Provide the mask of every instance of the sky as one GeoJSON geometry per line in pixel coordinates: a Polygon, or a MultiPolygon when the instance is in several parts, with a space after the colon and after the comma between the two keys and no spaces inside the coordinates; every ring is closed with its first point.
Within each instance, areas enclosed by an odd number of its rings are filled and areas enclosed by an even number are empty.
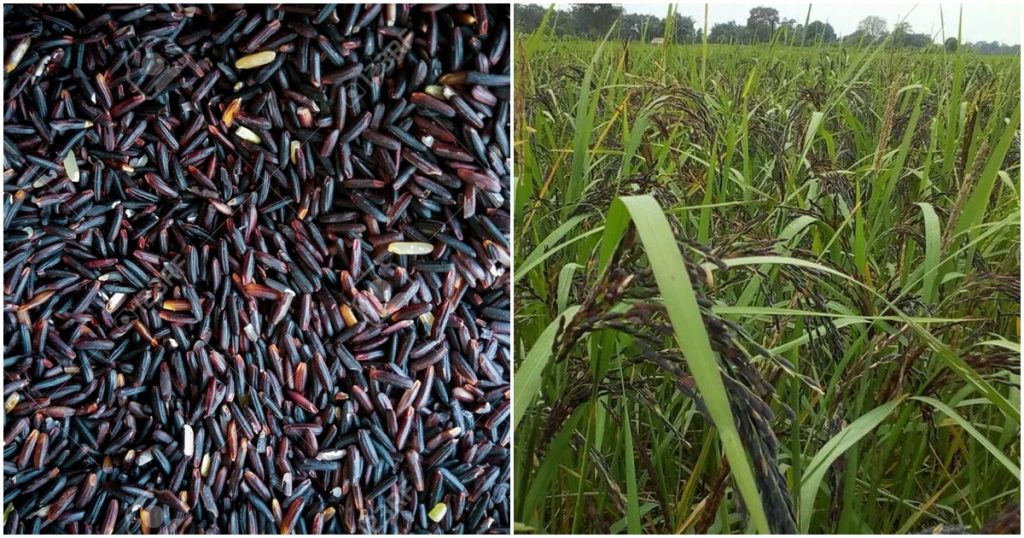
{"type": "MultiPolygon", "coordinates": [[[[887,2],[850,0],[839,2],[819,0],[811,3],[811,20],[821,20],[831,24],[839,37],[854,32],[859,21],[870,15],[876,15],[886,19],[890,29],[904,16],[914,31],[936,36],[936,41],[941,40],[942,25],[939,6],[945,19],[945,37],[956,37],[960,3],[927,1],[911,2],[900,0],[887,2]]],[[[1021,43],[1020,30],[1021,7],[1017,0],[967,1],[963,6],[963,36],[965,42],[986,41],[998,41],[1012,45],[1021,43]]],[[[761,5],[777,8],[781,18],[792,18],[802,25],[807,16],[808,2],[765,0],[761,2],[722,0],[709,1],[709,27],[717,23],[733,21],[744,25],[751,8],[761,5]]],[[[620,2],[626,12],[666,16],[668,3],[620,2]]],[[[694,18],[699,26],[703,26],[705,2],[678,1],[679,14],[694,18]]]]}

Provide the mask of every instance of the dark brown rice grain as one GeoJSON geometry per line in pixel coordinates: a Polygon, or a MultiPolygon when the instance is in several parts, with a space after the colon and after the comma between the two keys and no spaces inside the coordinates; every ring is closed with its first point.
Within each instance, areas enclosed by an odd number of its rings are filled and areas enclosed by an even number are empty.
{"type": "Polygon", "coordinates": [[[509,202],[509,7],[497,4],[279,5],[5,5],[4,211],[5,533],[509,533],[509,519],[509,202]]]}

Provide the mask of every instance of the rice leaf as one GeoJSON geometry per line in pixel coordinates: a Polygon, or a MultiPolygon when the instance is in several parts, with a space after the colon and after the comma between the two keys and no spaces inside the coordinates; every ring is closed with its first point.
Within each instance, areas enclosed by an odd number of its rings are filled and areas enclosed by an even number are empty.
{"type": "Polygon", "coordinates": [[[642,243],[674,330],[677,342],[685,357],[698,389],[718,430],[733,476],[749,512],[755,529],[763,534],[770,531],[749,458],[742,443],[731,412],[728,396],[719,369],[682,256],[676,244],[672,230],[661,208],[652,196],[617,197],[606,217],[606,224],[599,261],[602,272],[608,269],[611,257],[621,240],[630,220],[635,224],[638,237],[642,243]]]}
{"type": "Polygon", "coordinates": [[[549,324],[528,352],[516,371],[514,379],[514,387],[513,426],[518,425],[527,409],[540,391],[543,371],[551,357],[553,343],[558,331],[560,322],[564,319],[571,319],[579,309],[578,305],[565,310],[554,320],[549,324]]]}
{"type": "Polygon", "coordinates": [[[624,399],[623,404],[624,454],[625,473],[626,479],[627,513],[627,524],[629,534],[641,534],[640,513],[635,463],[636,455],[634,451],[632,435],[631,416],[628,401],[624,399]]]}
{"type": "Polygon", "coordinates": [[[1004,466],[1011,472],[1019,482],[1021,478],[1020,467],[1016,464],[1005,454],[1001,451],[969,422],[965,419],[951,407],[944,403],[931,397],[916,396],[911,398],[926,403],[930,405],[947,416],[955,422],[976,440],[1004,466]]]}
{"type": "Polygon", "coordinates": [[[969,366],[950,347],[939,340],[919,324],[913,321],[890,301],[872,288],[861,282],[840,272],[817,263],[789,257],[771,256],[752,256],[725,260],[725,264],[729,267],[752,265],[783,264],[816,270],[839,277],[868,291],[881,301],[917,334],[946,364],[951,370],[980,391],[1007,416],[1020,421],[1020,410],[1012,404],[990,384],[969,366]]]}
{"type": "Polygon", "coordinates": [[[805,472],[803,481],[800,485],[800,491],[798,511],[799,527],[802,533],[809,532],[813,511],[814,503],[825,475],[832,463],[864,437],[872,431],[892,413],[901,400],[894,400],[878,407],[861,416],[828,441],[808,463],[805,472]]]}
{"type": "Polygon", "coordinates": [[[941,233],[939,219],[933,206],[926,202],[920,202],[916,204],[921,208],[924,217],[925,247],[925,262],[922,268],[924,272],[924,279],[922,295],[925,302],[931,304],[934,300],[936,288],[936,282],[939,276],[938,272],[941,254],[941,233]]]}

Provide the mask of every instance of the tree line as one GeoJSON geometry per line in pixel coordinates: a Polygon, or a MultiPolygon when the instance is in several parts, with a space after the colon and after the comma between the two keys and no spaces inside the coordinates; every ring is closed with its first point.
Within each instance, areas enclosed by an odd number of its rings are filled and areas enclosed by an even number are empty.
{"type": "MultiPolygon", "coordinates": [[[[920,49],[938,46],[929,34],[915,32],[909,23],[901,22],[890,29],[886,19],[872,15],[860,21],[855,31],[841,38],[831,25],[818,19],[805,25],[791,18],[781,18],[777,9],[761,6],[751,9],[744,25],[735,21],[714,24],[708,31],[708,41],[712,43],[735,44],[765,43],[774,39],[789,45],[817,46],[826,45],[860,46],[891,38],[889,43],[891,47],[920,49]]],[[[565,9],[555,9],[548,23],[556,36],[572,36],[591,39],[603,39],[614,26],[610,38],[620,40],[668,40],[674,43],[695,43],[703,41],[703,28],[699,27],[693,17],[683,16],[676,12],[665,18],[647,14],[625,13],[620,4],[574,4],[565,9]]],[[[515,4],[515,30],[530,34],[539,27],[549,9],[535,4],[515,4]]],[[[983,41],[963,45],[963,47],[983,54],[1019,54],[1021,45],[1008,45],[994,41],[988,42],[983,41]]],[[[955,50],[960,46],[955,37],[949,37],[942,45],[948,50],[955,50]]]]}

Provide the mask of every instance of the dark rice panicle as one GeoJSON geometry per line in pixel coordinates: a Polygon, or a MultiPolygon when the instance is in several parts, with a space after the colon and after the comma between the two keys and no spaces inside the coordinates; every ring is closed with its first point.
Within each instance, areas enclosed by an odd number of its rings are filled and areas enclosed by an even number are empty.
{"type": "Polygon", "coordinates": [[[507,5],[64,5],[4,5],[4,531],[11,533],[505,533],[509,532],[510,284],[509,9],[507,5]]]}

